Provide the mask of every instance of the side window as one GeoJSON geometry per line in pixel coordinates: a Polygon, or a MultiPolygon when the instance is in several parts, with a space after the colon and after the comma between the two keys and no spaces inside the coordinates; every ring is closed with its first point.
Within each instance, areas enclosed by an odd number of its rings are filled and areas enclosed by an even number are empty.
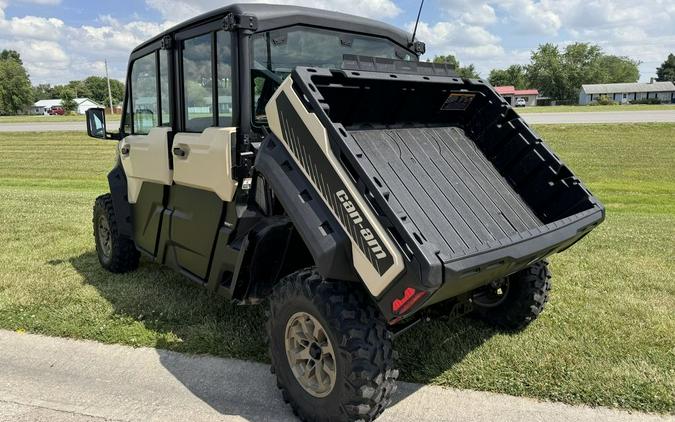
{"type": "Polygon", "coordinates": [[[160,79],[160,89],[161,111],[161,125],[170,127],[172,123],[171,121],[170,92],[169,67],[169,56],[167,50],[160,50],[159,55],[159,59],[160,67],[159,71],[160,79]]]}
{"type": "Polygon", "coordinates": [[[231,36],[229,32],[219,31],[216,38],[217,54],[217,78],[218,100],[218,126],[223,127],[228,127],[232,126],[232,111],[233,107],[232,100],[232,67],[231,36]]]}
{"type": "Polygon", "coordinates": [[[158,126],[158,103],[157,80],[157,66],[155,53],[150,54],[137,60],[133,63],[131,79],[131,83],[133,122],[134,134],[147,134],[151,128],[158,126]]]}
{"type": "Polygon", "coordinates": [[[183,69],[186,131],[191,132],[200,132],[213,125],[213,81],[212,50],[212,34],[207,34],[183,41],[183,69]]]}

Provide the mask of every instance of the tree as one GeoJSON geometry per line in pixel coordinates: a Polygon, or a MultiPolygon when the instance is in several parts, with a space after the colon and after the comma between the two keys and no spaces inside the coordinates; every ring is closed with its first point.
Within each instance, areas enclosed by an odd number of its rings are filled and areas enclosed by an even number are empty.
{"type": "Polygon", "coordinates": [[[433,63],[447,64],[454,68],[458,75],[464,78],[471,78],[476,79],[481,77],[476,70],[475,66],[472,64],[462,67],[458,59],[454,55],[450,54],[448,55],[439,55],[434,57],[433,63]]]}
{"type": "Polygon", "coordinates": [[[599,46],[586,43],[574,43],[569,45],[562,51],[555,45],[548,43],[539,46],[537,50],[532,52],[531,62],[527,69],[527,80],[545,95],[555,99],[572,101],[576,99],[582,84],[614,83],[621,82],[636,82],[639,78],[639,62],[625,57],[619,57],[604,54],[599,46]]]}
{"type": "MultiPolygon", "coordinates": [[[[106,78],[97,76],[90,76],[83,81],[83,83],[89,93],[91,99],[100,104],[109,104],[108,86],[106,78]]],[[[124,85],[121,81],[110,79],[110,85],[114,104],[123,100],[124,96],[124,85]]]]}
{"type": "Polygon", "coordinates": [[[675,82],[675,55],[671,53],[664,62],[657,70],[657,76],[659,81],[671,81],[675,82]]]}
{"type": "Polygon", "coordinates": [[[492,69],[489,75],[489,82],[494,86],[513,86],[517,89],[523,89],[528,88],[528,84],[526,72],[526,67],[521,65],[512,65],[505,69],[492,69]]]}
{"type": "Polygon", "coordinates": [[[77,109],[78,105],[75,100],[75,96],[73,92],[67,89],[62,91],[61,96],[61,104],[66,114],[73,112],[77,109]]]}
{"type": "Polygon", "coordinates": [[[564,98],[565,92],[564,83],[562,73],[562,60],[559,48],[555,44],[547,43],[539,46],[536,50],[532,52],[530,65],[527,68],[527,78],[530,83],[545,95],[555,99],[560,99],[564,98]]]}
{"type": "Polygon", "coordinates": [[[0,54],[0,60],[14,60],[20,64],[23,65],[22,58],[21,60],[20,55],[17,51],[13,50],[3,50],[0,54]]]}
{"type": "Polygon", "coordinates": [[[623,57],[610,55],[605,55],[600,58],[600,65],[605,74],[603,77],[603,83],[637,82],[640,76],[639,69],[640,61],[633,60],[627,57],[623,57]]]}
{"type": "Polygon", "coordinates": [[[87,85],[83,81],[77,80],[73,80],[68,83],[64,88],[69,91],[77,98],[91,98],[92,94],[87,85]]]}
{"type": "Polygon", "coordinates": [[[23,66],[19,54],[11,50],[3,50],[0,54],[0,114],[16,114],[24,111],[33,101],[33,93],[28,74],[23,66]]]}
{"type": "Polygon", "coordinates": [[[48,99],[52,99],[58,96],[54,92],[54,88],[49,84],[40,84],[33,87],[33,97],[36,101],[48,99]]]}

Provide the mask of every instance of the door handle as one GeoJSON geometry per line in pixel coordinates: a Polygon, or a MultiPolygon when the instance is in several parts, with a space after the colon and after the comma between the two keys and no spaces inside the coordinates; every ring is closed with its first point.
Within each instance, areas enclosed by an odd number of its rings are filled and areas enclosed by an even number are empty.
{"type": "Polygon", "coordinates": [[[176,147],[172,149],[175,156],[183,158],[187,157],[188,153],[186,150],[180,147],[176,147]]]}
{"type": "Polygon", "coordinates": [[[121,155],[126,156],[128,156],[130,152],[130,146],[128,145],[124,145],[120,150],[121,155]]]}

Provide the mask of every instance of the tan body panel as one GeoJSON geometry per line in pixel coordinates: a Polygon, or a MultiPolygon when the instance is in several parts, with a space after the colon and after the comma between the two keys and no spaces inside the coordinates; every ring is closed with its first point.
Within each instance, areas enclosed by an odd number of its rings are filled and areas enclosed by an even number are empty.
{"type": "MultiPolygon", "coordinates": [[[[381,225],[362,196],[358,191],[338,160],[332,152],[326,130],[314,113],[308,112],[293,89],[292,79],[288,77],[281,85],[266,106],[266,113],[271,131],[288,147],[288,140],[284,139],[276,103],[277,98],[281,92],[285,93],[295,110],[301,118],[317,143],[326,156],[353,198],[364,212],[365,216],[377,232],[378,236],[383,240],[384,246],[393,258],[394,264],[381,276],[368,258],[359,247],[347,228],[343,226],[352,243],[353,266],[373,296],[379,296],[388,286],[404,269],[404,265],[401,254],[395,246],[387,232],[381,225]]],[[[293,155],[291,148],[287,148],[307,178],[314,186],[318,193],[322,191],[312,182],[312,178],[302,166],[298,157],[293,155]]],[[[323,198],[328,205],[333,202],[328,198],[323,198]]],[[[339,217],[333,209],[329,207],[339,222],[339,217]]]]}
{"type": "Polygon", "coordinates": [[[219,198],[226,202],[232,201],[237,188],[237,182],[232,179],[232,137],[237,128],[208,128],[202,133],[179,133],[175,135],[173,142],[173,148],[182,148],[187,154],[183,157],[177,156],[172,150],[174,167],[174,182],[179,185],[206,190],[217,194],[219,198]]]}
{"type": "Polygon", "coordinates": [[[168,134],[172,128],[162,127],[151,128],[147,135],[131,135],[124,138],[118,145],[120,152],[127,146],[130,154],[124,155],[120,153],[121,162],[127,177],[129,203],[135,204],[144,181],[166,185],[171,185],[173,181],[173,175],[169,165],[168,144],[168,134]]]}

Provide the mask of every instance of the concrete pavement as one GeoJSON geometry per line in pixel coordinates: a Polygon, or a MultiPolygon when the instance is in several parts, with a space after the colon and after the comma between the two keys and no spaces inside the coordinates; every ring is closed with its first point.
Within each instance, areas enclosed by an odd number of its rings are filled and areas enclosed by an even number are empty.
{"type": "MultiPolygon", "coordinates": [[[[31,421],[72,422],[113,420],[118,421],[295,421],[292,413],[281,399],[267,365],[205,356],[192,356],[146,348],[135,348],[0,331],[0,421],[31,421]]],[[[394,402],[379,421],[523,421],[654,422],[675,421],[673,417],[649,415],[608,409],[566,405],[496,394],[400,383],[394,402]]]]}
{"type": "Polygon", "coordinates": [[[52,132],[56,131],[60,132],[67,131],[77,131],[86,132],[86,122],[50,122],[46,123],[40,122],[34,123],[0,123],[0,132],[52,132]]]}
{"type": "MultiPolygon", "coordinates": [[[[610,123],[634,123],[667,122],[675,123],[675,106],[672,110],[628,111],[594,112],[534,113],[525,113],[521,115],[529,124],[567,124],[610,123]]],[[[86,126],[84,122],[38,122],[36,123],[0,123],[0,132],[39,132],[62,131],[75,131],[86,132],[86,126]]],[[[112,127],[117,127],[120,122],[109,122],[112,127]]]]}
{"type": "Polygon", "coordinates": [[[530,124],[577,124],[600,123],[645,123],[660,122],[675,123],[675,107],[671,110],[623,111],[597,112],[565,112],[559,113],[555,112],[547,113],[523,113],[521,116],[530,124]]]}

